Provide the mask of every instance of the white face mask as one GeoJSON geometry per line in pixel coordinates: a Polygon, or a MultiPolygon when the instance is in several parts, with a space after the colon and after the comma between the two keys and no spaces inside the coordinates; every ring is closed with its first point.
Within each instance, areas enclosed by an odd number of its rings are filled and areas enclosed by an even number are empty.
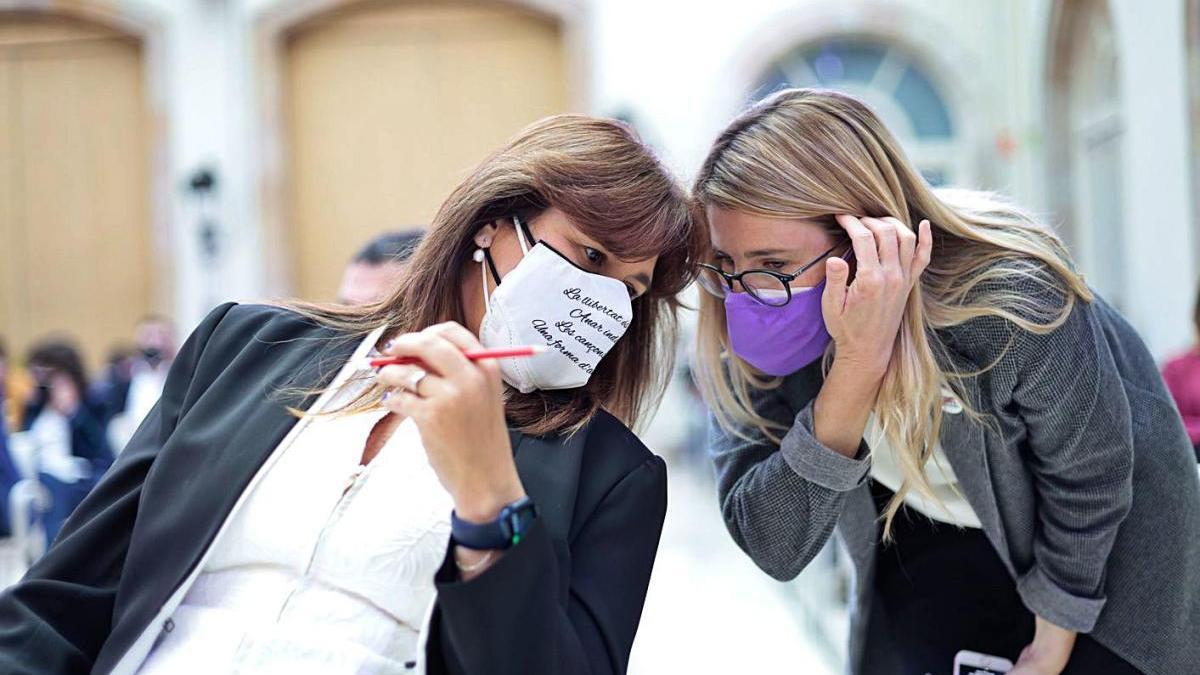
{"type": "Polygon", "coordinates": [[[503,380],[521,392],[577,388],[585,385],[599,363],[626,331],[632,318],[631,300],[626,286],[618,280],[581,269],[543,242],[530,246],[526,243],[524,227],[514,215],[513,219],[524,257],[502,280],[488,297],[488,271],[484,261],[488,251],[476,255],[482,266],[484,303],[487,308],[480,329],[480,340],[485,347],[494,348],[534,345],[545,346],[547,351],[531,357],[500,359],[503,380]]]}

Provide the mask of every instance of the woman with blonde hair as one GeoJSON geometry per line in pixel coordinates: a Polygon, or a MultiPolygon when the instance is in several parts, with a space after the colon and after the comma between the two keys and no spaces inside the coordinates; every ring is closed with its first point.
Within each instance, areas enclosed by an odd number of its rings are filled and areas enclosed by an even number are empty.
{"type": "Polygon", "coordinates": [[[1187,436],[1149,353],[1131,327],[1084,283],[1058,238],[1011,205],[981,192],[931,190],[872,111],[852,97],[827,90],[781,90],[750,108],[720,133],[696,180],[694,194],[711,238],[710,260],[703,264],[698,356],[701,387],[715,414],[713,453],[723,514],[732,537],[763,570],[781,581],[795,577],[836,532],[855,567],[850,659],[856,673],[946,673],[962,649],[1016,661],[1015,673],[1186,673],[1200,659],[1200,493],[1187,436]]]}
{"type": "Polygon", "coordinates": [[[446,199],[391,295],[365,307],[290,303],[284,307],[222,305],[200,324],[174,362],[161,399],[110,471],[71,517],[54,545],[18,584],[0,596],[0,671],[7,673],[320,673],[557,674],[624,673],[643,604],[666,507],[665,466],[631,432],[661,392],[678,291],[689,283],[701,243],[683,191],[630,128],[611,120],[565,114],[533,124],[481,164],[446,199]],[[470,360],[466,350],[542,346],[544,351],[527,359],[470,360]],[[382,354],[416,361],[371,368],[365,358],[382,354]]]}

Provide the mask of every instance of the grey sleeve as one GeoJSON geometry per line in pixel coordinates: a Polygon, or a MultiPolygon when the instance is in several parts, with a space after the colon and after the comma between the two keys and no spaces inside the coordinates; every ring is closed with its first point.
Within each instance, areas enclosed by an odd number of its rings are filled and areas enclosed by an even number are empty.
{"type": "Polygon", "coordinates": [[[1020,334],[1014,343],[1012,362],[1012,400],[1026,427],[1030,466],[1036,483],[1039,528],[1034,541],[1034,565],[1018,579],[1018,589],[1025,604],[1036,614],[1060,626],[1080,632],[1091,631],[1105,602],[1104,584],[1106,563],[1119,527],[1132,505],[1133,442],[1130,409],[1123,383],[1094,306],[1078,300],[1066,323],[1048,335],[1020,334]]]}
{"type": "Polygon", "coordinates": [[[735,541],[759,567],[776,579],[783,581],[794,579],[828,540],[840,515],[847,493],[865,481],[869,470],[869,452],[864,441],[855,458],[849,458],[819,443],[813,435],[812,400],[794,415],[777,389],[757,393],[755,407],[759,414],[792,426],[777,445],[756,429],[739,429],[746,439],[722,429],[714,420],[710,421],[710,451],[716,468],[719,500],[726,526],[735,541]]]}

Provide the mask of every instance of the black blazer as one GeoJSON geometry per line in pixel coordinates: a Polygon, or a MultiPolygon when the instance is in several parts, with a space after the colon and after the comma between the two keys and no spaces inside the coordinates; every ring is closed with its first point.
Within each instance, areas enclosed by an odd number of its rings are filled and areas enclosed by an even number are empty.
{"type": "MultiPolygon", "coordinates": [[[[288,389],[320,387],[330,381],[360,340],[325,328],[285,309],[228,304],[215,309],[187,340],[172,367],[162,397],[113,466],[66,523],[56,542],[20,582],[0,595],[0,673],[109,673],[144,632],[170,630],[170,625],[150,626],[162,607],[198,563],[247,484],[297,420],[285,410],[288,389]]],[[[569,437],[537,438],[511,433],[517,466],[526,491],[540,507],[540,518],[525,538],[483,574],[468,583],[459,582],[450,551],[436,577],[437,599],[427,652],[429,674],[603,674],[624,672],[640,616],[665,513],[665,465],[613,416],[601,412],[581,432],[569,437]]]]}

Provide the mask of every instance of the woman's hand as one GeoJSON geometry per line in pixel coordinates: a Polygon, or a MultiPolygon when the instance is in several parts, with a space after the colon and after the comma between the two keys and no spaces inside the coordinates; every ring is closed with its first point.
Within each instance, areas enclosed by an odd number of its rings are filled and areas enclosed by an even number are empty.
{"type": "Polygon", "coordinates": [[[848,215],[838,215],[837,220],[850,236],[857,265],[854,281],[848,284],[850,264],[842,258],[830,258],[826,264],[827,285],[822,300],[822,308],[825,324],[836,345],[836,359],[853,364],[858,371],[877,374],[881,378],[888,365],[909,294],[930,261],[932,239],[929,221],[921,221],[917,235],[895,218],[858,218],[848,215]]]}
{"type": "Polygon", "coordinates": [[[856,457],[881,382],[889,363],[909,293],[930,261],[932,238],[928,221],[920,222],[918,237],[894,218],[874,219],[840,215],[837,222],[850,234],[857,263],[856,279],[848,285],[849,265],[843,258],[830,258],[826,264],[826,287],[822,299],[822,312],[826,326],[836,345],[834,360],[814,404],[814,435],[820,443],[847,457],[856,457]]]}
{"type": "Polygon", "coordinates": [[[417,426],[431,465],[453,499],[458,517],[473,522],[487,522],[495,519],[503,507],[525,495],[515,465],[505,419],[499,364],[494,360],[470,361],[461,352],[481,346],[476,336],[459,324],[450,322],[430,327],[418,333],[403,334],[393,339],[383,351],[387,355],[417,357],[423,365],[386,366],[378,372],[379,381],[393,389],[383,403],[392,412],[412,418],[417,426]],[[413,387],[422,370],[428,373],[413,387]]]}
{"type": "Polygon", "coordinates": [[[1014,668],[1008,675],[1060,675],[1068,662],[1077,636],[1075,632],[1055,625],[1037,616],[1034,641],[1022,651],[1014,668]]]}

